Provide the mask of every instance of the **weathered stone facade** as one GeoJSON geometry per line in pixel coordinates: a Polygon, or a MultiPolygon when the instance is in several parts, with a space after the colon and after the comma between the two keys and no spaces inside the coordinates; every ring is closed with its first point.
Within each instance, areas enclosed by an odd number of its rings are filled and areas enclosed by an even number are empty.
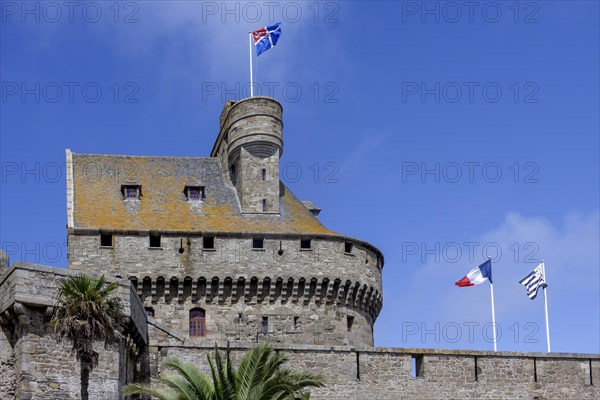
{"type": "Polygon", "coordinates": [[[344,240],[312,239],[311,249],[300,249],[300,240],[289,238],[264,238],[264,249],[252,249],[252,238],[215,237],[213,250],[202,249],[202,237],[163,236],[161,249],[148,248],[147,237],[115,235],[113,248],[100,248],[98,235],[70,236],[70,254],[76,254],[70,269],[100,273],[112,276],[119,274],[132,280],[146,306],[154,309],[156,319],[167,325],[178,335],[188,336],[188,312],[195,307],[201,307],[207,311],[207,336],[196,340],[219,340],[223,339],[253,341],[261,330],[262,317],[269,317],[269,339],[276,341],[289,341],[293,343],[338,344],[373,344],[372,325],[381,308],[381,267],[375,254],[357,243],[349,254],[344,252],[344,240]],[[348,333],[347,316],[354,317],[352,331],[348,333]],[[183,239],[184,253],[178,252],[183,239]],[[160,271],[156,271],[156,265],[162,265],[160,271]]]}
{"type": "MultiPolygon", "coordinates": [[[[80,395],[80,367],[71,351],[70,343],[57,341],[50,331],[48,324],[51,316],[59,280],[72,273],[65,270],[21,263],[0,274],[0,388],[2,399],[38,399],[42,400],[75,399],[80,395]]],[[[105,348],[103,343],[96,343],[100,363],[90,375],[89,391],[94,399],[108,400],[119,399],[122,385],[142,377],[149,367],[141,364],[147,361],[147,328],[145,315],[141,302],[129,282],[123,280],[117,291],[129,322],[128,332],[123,332],[126,338],[105,348]]]]}
{"type": "MultiPolygon", "coordinates": [[[[312,390],[311,399],[324,400],[393,400],[416,399],[422,400],[457,399],[597,399],[600,392],[597,386],[590,384],[590,377],[600,374],[600,360],[597,355],[589,355],[493,352],[378,348],[368,347],[360,349],[343,346],[277,345],[278,350],[286,352],[292,366],[324,374],[326,387],[312,390]],[[421,368],[420,376],[413,376],[413,358],[418,358],[421,368]]],[[[210,346],[178,347],[163,348],[159,358],[173,355],[200,365],[207,371],[206,355],[214,351],[210,346]]],[[[232,360],[240,359],[247,346],[233,344],[232,360]]]]}
{"type": "Polygon", "coordinates": [[[118,292],[129,320],[126,339],[101,350],[100,366],[91,375],[90,392],[93,399],[119,399],[121,386],[131,381],[153,381],[159,375],[161,359],[174,355],[193,362],[208,372],[206,357],[216,345],[223,350],[230,341],[235,361],[253,344],[266,340],[290,357],[292,366],[323,375],[327,386],[311,391],[315,400],[486,399],[599,399],[600,391],[594,380],[600,378],[600,357],[596,354],[552,354],[373,348],[373,325],[382,307],[382,282],[383,254],[371,244],[333,232],[322,225],[316,217],[320,209],[309,201],[301,202],[279,180],[279,159],[283,150],[282,106],[271,98],[257,97],[225,104],[220,120],[220,129],[210,157],[149,157],[77,154],[67,151],[67,198],[69,271],[21,263],[7,269],[9,261],[0,257],[4,269],[0,273],[0,392],[6,399],[76,399],[79,395],[79,368],[67,343],[57,343],[47,328],[59,279],[80,272],[120,279],[118,292]]]}
{"type": "Polygon", "coordinates": [[[368,243],[332,232],[323,226],[312,212],[279,181],[279,158],[283,150],[282,106],[271,98],[255,97],[226,104],[221,115],[220,129],[210,158],[143,157],[66,154],[73,179],[68,181],[69,242],[69,268],[78,271],[127,277],[132,281],[154,318],[174,335],[196,341],[230,340],[252,342],[266,335],[271,341],[337,345],[373,345],[373,326],[382,306],[381,276],[383,257],[380,251],[368,243]],[[189,338],[189,314],[195,308],[201,308],[205,314],[205,330],[200,337],[189,338]],[[192,199],[185,194],[189,187],[201,188],[202,198],[192,199]],[[127,199],[123,191],[129,184],[137,189],[138,197],[127,199]],[[160,237],[157,246],[151,243],[151,236],[160,237]],[[102,244],[103,236],[110,235],[110,240],[102,244]]]}

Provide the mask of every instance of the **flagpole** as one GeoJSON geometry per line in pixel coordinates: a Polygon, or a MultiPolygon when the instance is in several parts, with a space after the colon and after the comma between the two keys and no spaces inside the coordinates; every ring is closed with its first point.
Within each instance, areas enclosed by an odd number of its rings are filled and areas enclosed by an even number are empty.
{"type": "Polygon", "coordinates": [[[250,97],[253,97],[253,66],[252,47],[252,34],[253,33],[249,32],[249,44],[250,72],[250,97]]]}
{"type": "MultiPolygon", "coordinates": [[[[497,352],[497,346],[496,327],[495,316],[494,295],[493,284],[491,280],[490,279],[491,299],[492,314],[493,334],[493,338],[494,352],[497,352]]],[[[491,263],[491,257],[488,257],[488,258],[491,263]]]]}
{"type": "Polygon", "coordinates": [[[545,265],[544,260],[541,260],[542,266],[542,273],[545,285],[544,288],[545,313],[546,330],[547,342],[547,348],[549,354],[551,352],[550,341],[549,324],[548,315],[547,294],[547,284],[545,272],[545,265]]]}

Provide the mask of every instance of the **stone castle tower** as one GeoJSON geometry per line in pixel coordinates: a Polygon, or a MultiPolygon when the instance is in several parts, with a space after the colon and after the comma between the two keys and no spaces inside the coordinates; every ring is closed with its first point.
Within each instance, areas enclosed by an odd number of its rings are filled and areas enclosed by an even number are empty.
{"type": "Polygon", "coordinates": [[[599,399],[600,358],[599,354],[527,353],[373,347],[373,326],[382,306],[382,253],[371,244],[333,232],[322,225],[317,217],[320,209],[309,201],[302,202],[279,181],[279,162],[284,146],[281,104],[268,97],[255,97],[225,104],[220,120],[220,130],[209,157],[172,157],[78,154],[67,151],[67,199],[69,270],[24,263],[9,264],[7,256],[0,252],[0,398],[14,400],[63,400],[79,398],[79,369],[67,343],[57,342],[48,327],[58,286],[64,277],[79,273],[108,276],[119,283],[117,293],[123,304],[128,323],[122,339],[105,348],[98,342],[99,364],[90,377],[90,398],[97,400],[120,400],[123,384],[154,381],[161,370],[161,360],[171,355],[194,363],[209,374],[206,355],[230,344],[234,361],[258,341],[269,340],[277,351],[286,352],[292,365],[324,376],[325,387],[311,390],[311,400],[484,399],[599,399]]]}
{"type": "Polygon", "coordinates": [[[284,147],[281,105],[272,98],[253,97],[225,105],[220,118],[220,130],[209,158],[116,156],[67,153],[68,175],[68,215],[69,268],[81,272],[119,276],[130,279],[143,299],[146,310],[165,332],[192,341],[226,340],[252,342],[265,338],[277,342],[338,345],[358,344],[373,345],[373,325],[382,305],[381,285],[382,253],[368,243],[332,232],[319,223],[316,210],[307,208],[279,179],[279,161],[284,147]]]}

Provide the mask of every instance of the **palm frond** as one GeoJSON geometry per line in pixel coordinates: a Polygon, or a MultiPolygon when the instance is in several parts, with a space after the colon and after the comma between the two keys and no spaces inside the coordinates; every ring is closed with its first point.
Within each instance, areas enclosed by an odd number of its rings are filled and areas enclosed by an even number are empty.
{"type": "Polygon", "coordinates": [[[309,396],[307,389],[314,387],[323,387],[323,380],[320,376],[288,368],[283,368],[284,364],[288,362],[288,357],[283,354],[274,351],[268,343],[263,343],[247,351],[237,369],[233,367],[230,348],[228,344],[224,359],[215,344],[214,356],[207,354],[207,359],[210,369],[209,375],[203,373],[193,364],[171,357],[167,358],[163,363],[166,371],[161,374],[159,380],[160,388],[145,385],[128,385],[124,391],[125,394],[149,394],[163,400],[293,400],[297,399],[308,400],[309,396]]]}
{"type": "Polygon", "coordinates": [[[133,383],[135,384],[130,384],[122,388],[123,395],[146,394],[155,397],[160,400],[179,400],[178,395],[172,392],[168,392],[163,389],[154,388],[150,385],[146,384],[133,383]]]}

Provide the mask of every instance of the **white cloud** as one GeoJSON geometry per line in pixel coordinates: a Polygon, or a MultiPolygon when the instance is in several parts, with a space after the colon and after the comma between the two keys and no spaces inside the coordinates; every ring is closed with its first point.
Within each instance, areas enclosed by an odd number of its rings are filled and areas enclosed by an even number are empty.
{"type": "MultiPolygon", "coordinates": [[[[544,345],[543,295],[532,301],[527,298],[525,288],[517,282],[533,269],[540,259],[545,259],[548,284],[548,298],[551,328],[557,338],[558,346],[568,352],[583,345],[597,349],[598,344],[600,316],[600,213],[596,211],[587,213],[573,211],[567,214],[560,223],[553,223],[545,217],[528,217],[511,211],[499,225],[473,238],[478,244],[474,260],[470,260],[465,250],[461,259],[450,262],[453,254],[442,252],[439,262],[429,261],[419,268],[403,292],[385,293],[385,319],[396,321],[425,321],[430,328],[435,323],[477,321],[483,325],[491,320],[490,301],[490,291],[488,283],[468,288],[457,288],[452,284],[485,259],[481,251],[485,244],[489,244],[490,254],[494,256],[493,271],[497,323],[503,327],[505,336],[513,334],[508,328],[518,321],[522,323],[532,320],[539,328],[540,347],[544,345]],[[414,307],[415,299],[422,299],[418,307],[414,307]],[[496,248],[501,249],[502,253],[496,257],[496,248]],[[596,344],[590,343],[590,338],[596,340],[596,344]],[[391,320],[388,313],[394,314],[391,320]]],[[[386,330],[399,328],[380,325],[382,337],[391,336],[386,330]]],[[[504,342],[503,350],[513,349],[519,345],[504,342]]],[[[426,347],[433,347],[435,343],[422,343],[426,347]]],[[[402,256],[387,254],[387,258],[402,256]]],[[[440,347],[448,347],[448,343],[442,343],[440,347]]],[[[395,279],[388,275],[387,279],[395,279]]]]}

